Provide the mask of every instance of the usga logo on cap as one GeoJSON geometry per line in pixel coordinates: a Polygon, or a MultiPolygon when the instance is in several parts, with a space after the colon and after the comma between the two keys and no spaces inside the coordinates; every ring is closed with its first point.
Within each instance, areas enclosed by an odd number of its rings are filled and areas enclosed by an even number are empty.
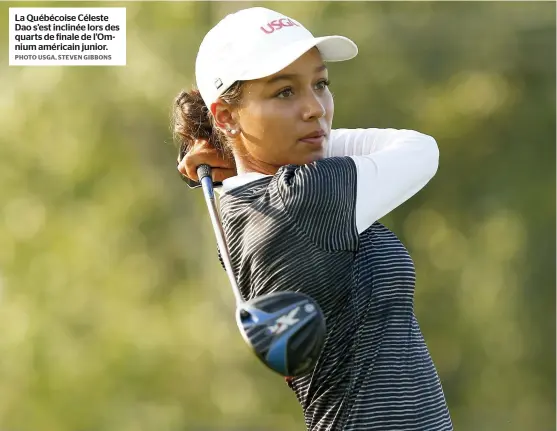
{"type": "Polygon", "coordinates": [[[289,18],[281,18],[283,19],[274,20],[266,24],[266,26],[262,26],[260,27],[263,32],[267,34],[271,34],[272,33],[276,30],[280,30],[284,27],[299,26],[297,27],[301,26],[289,18]]]}

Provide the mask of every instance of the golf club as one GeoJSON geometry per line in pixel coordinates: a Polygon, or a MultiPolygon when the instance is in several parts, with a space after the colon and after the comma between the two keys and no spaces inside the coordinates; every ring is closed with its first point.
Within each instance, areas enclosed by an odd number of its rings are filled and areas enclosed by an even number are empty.
{"type": "Polygon", "coordinates": [[[236,299],[236,322],[245,341],[255,354],[267,367],[285,377],[297,377],[310,373],[317,363],[325,341],[326,331],[324,314],[316,302],[307,295],[292,291],[275,292],[257,297],[247,302],[243,300],[235,277],[222,225],[218,214],[211,175],[211,168],[207,165],[201,165],[196,169],[202,187],[222,259],[236,299]]]}

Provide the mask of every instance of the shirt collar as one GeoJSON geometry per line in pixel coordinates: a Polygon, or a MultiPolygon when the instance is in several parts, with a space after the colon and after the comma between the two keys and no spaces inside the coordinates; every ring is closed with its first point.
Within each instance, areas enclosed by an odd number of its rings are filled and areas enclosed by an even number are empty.
{"type": "Polygon", "coordinates": [[[218,188],[220,194],[223,194],[235,188],[265,177],[269,177],[272,175],[267,175],[256,172],[250,172],[228,178],[223,181],[223,186],[218,188]]]}

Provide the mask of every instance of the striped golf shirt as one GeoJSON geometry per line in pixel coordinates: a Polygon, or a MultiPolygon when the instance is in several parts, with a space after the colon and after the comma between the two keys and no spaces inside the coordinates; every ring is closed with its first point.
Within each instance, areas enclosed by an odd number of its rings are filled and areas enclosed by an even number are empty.
{"type": "Polygon", "coordinates": [[[221,217],[238,285],[245,300],[276,291],[287,290],[304,292],[318,302],[325,314],[327,333],[324,349],[312,374],[287,381],[302,407],[307,430],[445,431],[453,428],[439,378],[414,313],[415,270],[410,255],[395,234],[377,221],[423,188],[436,172],[438,164],[438,149],[434,138],[413,131],[388,129],[341,129],[332,131],[323,159],[303,166],[283,165],[274,176],[255,173],[244,174],[224,181],[220,202],[221,217]]]}

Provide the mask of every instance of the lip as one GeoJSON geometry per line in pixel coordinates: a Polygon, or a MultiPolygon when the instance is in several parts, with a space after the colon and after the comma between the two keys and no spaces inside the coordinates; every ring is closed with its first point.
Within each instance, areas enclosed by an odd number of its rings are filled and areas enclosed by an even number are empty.
{"type": "Polygon", "coordinates": [[[321,129],[319,129],[299,139],[299,141],[300,141],[316,145],[322,144],[326,137],[326,133],[321,129]]]}

